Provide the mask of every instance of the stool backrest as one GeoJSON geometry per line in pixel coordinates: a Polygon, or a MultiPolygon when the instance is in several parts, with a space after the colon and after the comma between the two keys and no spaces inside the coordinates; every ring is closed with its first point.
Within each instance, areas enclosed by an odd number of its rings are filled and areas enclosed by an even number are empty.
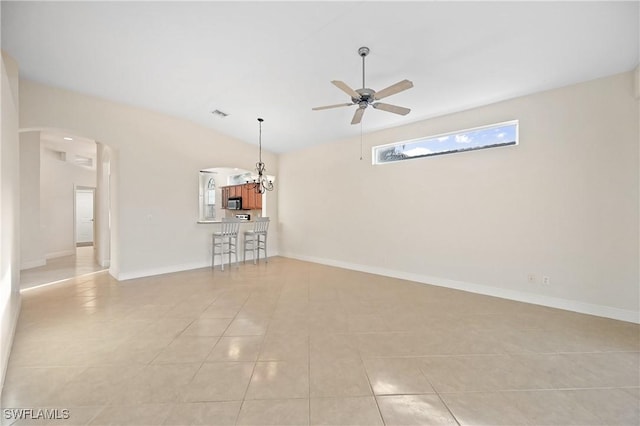
{"type": "Polygon", "coordinates": [[[266,233],[268,229],[270,218],[268,217],[259,217],[254,220],[254,232],[266,233]]]}
{"type": "Polygon", "coordinates": [[[240,220],[235,218],[223,218],[221,226],[221,233],[224,235],[237,235],[239,231],[240,224],[240,220]]]}

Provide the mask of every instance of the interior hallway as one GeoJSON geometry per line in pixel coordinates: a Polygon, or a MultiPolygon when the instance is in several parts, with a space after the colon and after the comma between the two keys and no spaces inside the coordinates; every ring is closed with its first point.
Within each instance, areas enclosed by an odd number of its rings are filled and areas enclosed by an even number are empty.
{"type": "Polygon", "coordinates": [[[120,282],[103,272],[24,292],[22,306],[2,399],[2,407],[68,408],[71,418],[55,424],[157,424],[320,425],[530,424],[543,425],[637,425],[640,421],[640,325],[634,324],[277,257],[259,265],[248,264],[222,271],[208,268],[120,282]]]}
{"type": "Polygon", "coordinates": [[[57,281],[73,278],[105,269],[96,262],[94,255],[94,246],[76,247],[76,254],[67,256],[59,257],[47,260],[46,265],[39,267],[22,270],[20,276],[21,289],[29,288],[57,281]]]}

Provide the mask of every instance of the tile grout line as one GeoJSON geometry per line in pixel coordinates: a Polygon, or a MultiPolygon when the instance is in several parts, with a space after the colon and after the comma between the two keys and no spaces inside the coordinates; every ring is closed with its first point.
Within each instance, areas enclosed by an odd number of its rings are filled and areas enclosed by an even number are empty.
{"type": "Polygon", "coordinates": [[[379,415],[383,425],[386,425],[386,422],[380,408],[376,394],[371,383],[371,379],[367,370],[362,353],[358,344],[358,354],[364,370],[367,380],[370,389],[379,415]]]}
{"type": "MultiPolygon", "coordinates": [[[[245,389],[239,409],[234,424],[237,425],[243,408],[246,400],[246,396],[252,380],[255,373],[255,370],[260,359],[260,354],[262,351],[264,342],[266,339],[266,335],[268,331],[268,324],[262,339],[256,360],[253,363],[253,367],[250,375],[249,380],[245,389]]],[[[252,291],[234,317],[234,321],[236,319],[238,314],[242,311],[242,309],[246,304],[249,300],[253,291],[252,291]]],[[[281,296],[281,289],[278,297],[278,301],[281,296]]],[[[271,318],[273,314],[273,312],[269,318],[269,324],[271,318]]],[[[233,322],[232,320],[229,325],[233,322]]]]}
{"type": "MultiPolygon", "coordinates": [[[[246,299],[241,308],[236,313],[227,326],[223,331],[216,342],[200,364],[200,365],[191,378],[189,382],[185,387],[190,385],[193,381],[193,380],[201,370],[205,363],[207,358],[208,358],[220,341],[224,334],[228,329],[246,303],[246,299]]],[[[186,327],[182,331],[179,335],[180,335],[194,322],[199,319],[200,319],[203,313],[221,297],[219,295],[214,298],[210,304],[200,312],[200,315],[195,319],[186,327]]],[[[193,401],[184,401],[184,390],[180,396],[181,401],[185,403],[189,403],[193,401]]],[[[239,416],[240,410],[236,416],[236,423],[239,416]]],[[[223,294],[228,293],[228,290],[222,293],[223,294]]],[[[198,402],[209,402],[207,401],[195,401],[198,402]]],[[[171,412],[167,415],[167,419],[171,413],[171,412]]],[[[255,369],[255,362],[254,367],[255,369]]]]}
{"type": "Polygon", "coordinates": [[[429,379],[421,367],[420,366],[419,370],[422,375],[432,388],[439,399],[452,417],[458,426],[461,426],[460,422],[451,410],[447,403],[444,400],[440,394],[440,393],[429,379]]]}

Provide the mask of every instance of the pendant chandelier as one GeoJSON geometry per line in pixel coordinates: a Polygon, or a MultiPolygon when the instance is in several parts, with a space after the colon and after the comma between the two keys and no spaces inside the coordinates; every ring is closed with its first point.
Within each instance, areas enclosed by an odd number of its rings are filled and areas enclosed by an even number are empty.
{"type": "Polygon", "coordinates": [[[272,191],[274,188],[273,181],[270,180],[265,173],[266,169],[265,165],[262,161],[261,154],[261,145],[262,123],[264,121],[262,118],[258,118],[259,126],[259,162],[256,163],[257,178],[251,180],[251,182],[247,181],[247,183],[251,184],[256,193],[263,194],[267,191],[272,191]]]}

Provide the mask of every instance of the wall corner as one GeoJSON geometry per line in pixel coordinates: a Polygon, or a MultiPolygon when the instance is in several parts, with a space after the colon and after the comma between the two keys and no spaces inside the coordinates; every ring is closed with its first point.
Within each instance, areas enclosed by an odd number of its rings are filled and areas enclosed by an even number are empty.
{"type": "Polygon", "coordinates": [[[640,65],[638,65],[633,72],[634,88],[634,97],[636,100],[640,100],[640,65]]]}

